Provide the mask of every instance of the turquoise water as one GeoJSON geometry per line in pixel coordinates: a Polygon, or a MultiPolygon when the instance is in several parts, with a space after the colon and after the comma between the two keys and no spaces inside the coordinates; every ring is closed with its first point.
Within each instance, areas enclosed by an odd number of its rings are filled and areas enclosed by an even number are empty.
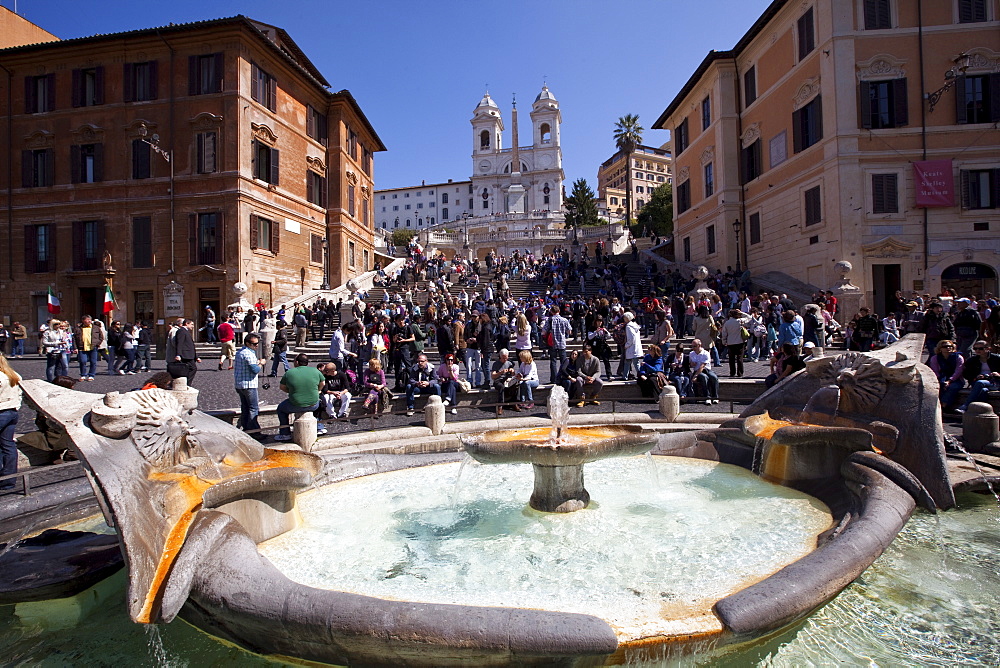
{"type": "MultiPolygon", "coordinates": [[[[792,666],[1000,666],[1000,513],[993,497],[965,493],[959,497],[960,508],[935,516],[919,511],[884,555],[840,596],[796,628],[770,640],[734,651],[724,650],[652,665],[792,666]]],[[[260,666],[281,664],[223,643],[178,620],[152,633],[128,620],[124,605],[124,580],[118,577],[87,593],[88,604],[75,606],[65,602],[0,607],[0,664],[11,666],[260,666]]]]}

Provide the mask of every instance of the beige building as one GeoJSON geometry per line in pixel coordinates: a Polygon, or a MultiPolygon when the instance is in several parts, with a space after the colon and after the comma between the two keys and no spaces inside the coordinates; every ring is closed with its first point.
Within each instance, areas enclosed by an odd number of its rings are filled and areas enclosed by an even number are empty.
{"type": "Polygon", "coordinates": [[[703,263],[712,268],[739,265],[754,273],[781,272],[820,288],[830,288],[839,278],[834,266],[841,259],[853,263],[850,278],[877,312],[882,313],[896,289],[936,293],[944,286],[975,294],[997,290],[997,267],[1000,260],[1000,75],[1000,0],[943,0],[920,3],[897,0],[775,0],[731,51],[711,51],[652,127],[671,130],[677,259],[703,263]]]}
{"type": "MultiPolygon", "coordinates": [[[[631,185],[632,207],[633,216],[637,216],[638,212],[649,200],[650,195],[655,188],[667,183],[672,183],[672,159],[668,146],[658,148],[640,145],[631,154],[632,181],[631,185]]],[[[626,157],[624,152],[620,150],[599,166],[597,178],[598,182],[597,196],[599,209],[602,216],[615,220],[623,220],[627,208],[625,196],[628,185],[626,181],[626,157]]]]}

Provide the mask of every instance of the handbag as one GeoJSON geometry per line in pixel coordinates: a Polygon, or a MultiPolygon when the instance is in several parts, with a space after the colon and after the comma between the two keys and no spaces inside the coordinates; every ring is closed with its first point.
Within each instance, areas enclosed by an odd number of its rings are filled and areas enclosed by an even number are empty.
{"type": "Polygon", "coordinates": [[[464,393],[470,392],[472,388],[471,384],[468,380],[460,379],[457,382],[459,389],[464,393]]]}
{"type": "Polygon", "coordinates": [[[545,334],[544,340],[547,347],[551,348],[555,348],[555,341],[553,333],[550,331],[545,334]]]}
{"type": "Polygon", "coordinates": [[[746,327],[741,327],[740,332],[741,339],[745,342],[746,341],[750,338],[750,334],[746,327]]]}

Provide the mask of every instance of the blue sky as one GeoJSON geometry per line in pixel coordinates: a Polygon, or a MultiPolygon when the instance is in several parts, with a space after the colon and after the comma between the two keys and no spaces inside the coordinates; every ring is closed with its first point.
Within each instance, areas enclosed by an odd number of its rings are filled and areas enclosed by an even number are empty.
{"type": "MultiPolygon", "coordinates": [[[[515,92],[520,103],[522,144],[531,131],[526,113],[545,80],[560,103],[563,115],[562,137],[567,190],[574,179],[584,177],[595,188],[597,166],[614,152],[612,133],[615,120],[626,113],[637,113],[646,132],[643,143],[659,146],[669,138],[668,132],[648,129],[710,49],[731,49],[771,0],[512,0],[506,2],[393,0],[352,2],[309,0],[264,1],[246,0],[139,2],[132,0],[17,0],[17,12],[62,39],[242,14],[284,28],[326,77],[334,90],[350,89],[389,150],[376,156],[376,188],[468,178],[472,169],[470,118],[487,85],[504,114],[507,131],[504,144],[510,146],[510,100],[515,92]]],[[[1,5],[14,10],[14,0],[0,0],[1,5]]]]}

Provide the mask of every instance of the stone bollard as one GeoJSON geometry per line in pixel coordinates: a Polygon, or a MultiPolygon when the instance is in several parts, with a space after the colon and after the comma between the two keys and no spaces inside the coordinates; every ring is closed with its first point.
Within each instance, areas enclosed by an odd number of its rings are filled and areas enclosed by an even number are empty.
{"type": "Polygon", "coordinates": [[[963,444],[966,449],[971,452],[995,454],[1000,450],[1000,419],[990,404],[977,402],[970,405],[963,416],[963,444]]]}
{"type": "Polygon", "coordinates": [[[186,377],[173,378],[170,391],[185,410],[190,411],[197,409],[198,403],[199,390],[188,386],[186,377]]]}
{"type": "Polygon", "coordinates": [[[680,398],[675,387],[668,383],[662,390],[658,398],[658,404],[659,410],[665,421],[674,422],[679,414],[680,410],[680,398]]]}
{"type": "Polygon", "coordinates": [[[441,435],[445,424],[445,407],[441,398],[436,395],[431,395],[428,399],[424,409],[425,424],[431,431],[432,435],[441,435]]]}
{"type": "Polygon", "coordinates": [[[293,442],[306,452],[311,452],[314,444],[317,439],[317,419],[310,413],[303,413],[297,416],[292,426],[292,430],[293,442]]]}

